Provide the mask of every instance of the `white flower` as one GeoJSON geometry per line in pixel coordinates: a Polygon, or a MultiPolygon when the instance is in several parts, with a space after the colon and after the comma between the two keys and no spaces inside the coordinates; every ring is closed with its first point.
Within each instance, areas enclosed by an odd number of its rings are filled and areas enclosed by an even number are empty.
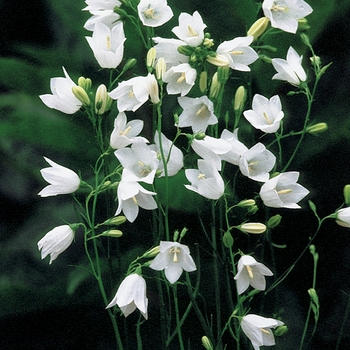
{"type": "Polygon", "coordinates": [[[129,275],[123,280],[118,289],[116,294],[111,302],[107,305],[106,309],[114,306],[118,305],[125,317],[126,317],[138,308],[146,320],[148,317],[147,313],[148,299],[146,296],[146,283],[143,277],[136,273],[132,273],[134,274],[129,275]]]}
{"type": "Polygon", "coordinates": [[[198,165],[198,170],[194,169],[186,169],[185,172],[186,177],[191,183],[191,185],[185,185],[186,188],[195,192],[206,198],[216,200],[222,196],[224,192],[224,182],[219,173],[215,165],[209,160],[200,159],[197,161],[198,165]]]}
{"type": "Polygon", "coordinates": [[[250,284],[254,288],[258,290],[265,290],[266,286],[265,276],[272,276],[273,274],[271,270],[261,263],[258,263],[253,257],[248,255],[244,255],[239,259],[238,263],[237,274],[233,277],[236,281],[237,290],[238,294],[241,294],[247,290],[250,284]]]}
{"type": "Polygon", "coordinates": [[[176,66],[182,63],[189,63],[189,57],[185,55],[179,53],[177,49],[180,46],[186,45],[186,43],[180,40],[176,39],[170,39],[158,37],[154,37],[153,40],[156,44],[155,46],[156,52],[156,58],[158,59],[162,57],[166,63],[167,70],[174,66],[176,66]]]}
{"type": "MultiPolygon", "coordinates": [[[[162,147],[166,161],[167,169],[167,175],[172,176],[176,175],[179,171],[179,170],[183,168],[183,154],[179,148],[174,145],[172,141],[167,138],[162,132],[161,135],[161,141],[162,147]]],[[[157,130],[154,137],[155,145],[151,145],[150,147],[157,152],[159,163],[158,170],[161,170],[160,177],[165,176],[164,172],[164,168],[160,153],[160,147],[159,134],[157,130]]]]}
{"type": "Polygon", "coordinates": [[[124,112],[120,112],[116,118],[114,122],[114,128],[111,134],[110,139],[110,146],[114,149],[120,149],[125,147],[137,140],[141,138],[145,143],[147,140],[141,137],[136,136],[142,131],[143,127],[143,121],[137,119],[127,122],[127,118],[124,112]]]}
{"type": "Polygon", "coordinates": [[[209,100],[207,96],[196,97],[198,98],[182,97],[178,97],[178,102],[183,109],[183,111],[179,117],[179,127],[192,127],[193,133],[200,132],[205,132],[208,126],[209,125],[215,125],[218,121],[217,117],[214,114],[214,107],[213,102],[209,100]]]}
{"type": "Polygon", "coordinates": [[[293,47],[289,47],[287,54],[286,60],[278,58],[273,58],[272,63],[277,72],[272,78],[273,79],[281,80],[286,81],[293,85],[300,85],[301,82],[305,81],[307,77],[305,72],[301,64],[303,56],[299,56],[293,47]]]}
{"type": "Polygon", "coordinates": [[[47,233],[38,243],[38,248],[40,252],[41,249],[41,258],[43,259],[50,254],[50,260],[49,265],[57,258],[59,254],[66,250],[72,242],[74,238],[74,232],[69,225],[62,225],[56,227],[47,233]]]}
{"type": "Polygon", "coordinates": [[[84,25],[85,30],[93,31],[97,23],[102,23],[111,29],[119,22],[120,18],[119,14],[115,13],[113,9],[101,10],[99,10],[91,9],[90,12],[93,16],[88,19],[84,25]]]}
{"type": "Polygon", "coordinates": [[[52,166],[40,170],[43,177],[50,184],[38,193],[41,197],[55,196],[61,194],[67,194],[75,192],[79,188],[80,184],[80,179],[78,175],[73,171],[54,162],[48,158],[44,157],[44,159],[52,166]]]}
{"type": "Polygon", "coordinates": [[[270,328],[275,328],[284,324],[284,323],[278,320],[271,318],[266,318],[253,314],[248,314],[242,318],[241,323],[241,327],[243,331],[250,340],[255,350],[259,350],[261,346],[270,346],[275,345],[275,341],[273,333],[270,328]]]}
{"type": "Polygon", "coordinates": [[[159,160],[157,156],[157,152],[153,150],[141,139],[137,139],[131,146],[131,148],[125,148],[119,149],[115,151],[115,155],[118,159],[124,168],[122,178],[123,180],[132,181],[141,181],[152,185],[155,175],[156,171],[159,165],[159,160]]]}
{"type": "Polygon", "coordinates": [[[258,54],[249,46],[253,40],[253,35],[248,37],[238,37],[234,39],[229,41],[225,41],[219,45],[216,52],[219,54],[219,57],[223,57],[226,61],[227,60],[230,67],[235,70],[244,71],[250,71],[248,65],[252,63],[258,59],[258,54]]]}
{"type": "Polygon", "coordinates": [[[346,207],[348,208],[343,208],[337,211],[336,214],[336,222],[341,226],[350,228],[350,207],[346,207]]]}
{"type": "Polygon", "coordinates": [[[122,179],[119,184],[117,193],[118,199],[118,207],[115,215],[119,215],[122,211],[129,222],[133,222],[138,215],[139,211],[139,207],[144,208],[142,209],[152,210],[157,208],[157,204],[152,196],[157,194],[143,188],[138,182],[125,180],[124,169],[122,179]]]}
{"type": "Polygon", "coordinates": [[[239,128],[235,129],[233,133],[229,131],[226,129],[223,130],[220,138],[230,143],[231,147],[228,152],[226,152],[222,154],[220,154],[220,159],[228,162],[235,165],[239,165],[239,162],[240,158],[248,149],[243,143],[238,140],[238,129],[239,128]]]}
{"type": "Polygon", "coordinates": [[[270,21],[272,27],[277,28],[290,33],[296,33],[298,26],[298,20],[310,14],[313,10],[309,4],[302,0],[264,0],[262,6],[264,14],[270,21]]]}
{"type": "Polygon", "coordinates": [[[150,96],[153,103],[159,103],[158,90],[158,84],[153,74],[149,74],[145,77],[138,76],[130,79],[130,80],[119,83],[118,87],[111,91],[109,95],[112,99],[117,100],[117,105],[119,112],[122,112],[128,110],[136,111],[139,107],[147,101],[149,96],[150,96]]]}
{"type": "Polygon", "coordinates": [[[180,93],[184,97],[191,89],[195,82],[197,75],[197,73],[195,69],[191,67],[189,63],[184,63],[170,68],[163,76],[163,81],[168,83],[166,87],[168,94],[176,94],[180,93]]]}
{"type": "Polygon", "coordinates": [[[84,10],[90,11],[99,10],[112,10],[116,7],[119,7],[121,4],[121,2],[117,0],[86,0],[85,2],[88,6],[83,9],[84,10]]]}
{"type": "Polygon", "coordinates": [[[206,27],[199,13],[195,11],[192,16],[187,13],[181,13],[179,17],[179,26],[173,27],[172,31],[177,37],[183,41],[188,45],[194,47],[199,46],[203,42],[204,38],[204,30],[206,27]]]}
{"type": "Polygon", "coordinates": [[[161,241],[159,247],[159,253],[151,263],[149,268],[159,271],[164,269],[165,275],[170,283],[175,283],[179,279],[181,275],[183,270],[191,272],[196,270],[196,266],[190,254],[188,246],[175,242],[171,242],[161,241]]]}
{"type": "Polygon", "coordinates": [[[269,171],[271,171],[275,165],[276,157],[268,150],[265,147],[262,143],[258,143],[252,147],[241,156],[239,164],[239,167],[243,175],[248,177],[256,181],[266,182],[269,178],[269,171]]]}
{"type": "Polygon", "coordinates": [[[277,131],[280,126],[280,122],[284,116],[284,113],[283,113],[280,99],[278,95],[273,96],[269,99],[259,94],[255,94],[253,98],[252,109],[243,112],[244,117],[249,121],[252,126],[263,131],[267,133],[273,133],[277,131]]]}
{"type": "Polygon", "coordinates": [[[263,184],[260,191],[260,196],[266,206],[270,207],[279,208],[291,208],[293,209],[301,207],[297,203],[306,196],[310,192],[305,188],[297,183],[299,176],[299,172],[285,172],[287,173],[282,173],[270,179],[263,184]]]}
{"type": "Polygon", "coordinates": [[[162,25],[171,19],[173,15],[171,8],[167,4],[167,0],[141,0],[137,7],[139,16],[140,19],[145,26],[153,27],[157,27],[162,25]]]}
{"type": "Polygon", "coordinates": [[[221,169],[221,156],[229,152],[232,146],[229,142],[223,139],[219,138],[219,139],[208,136],[205,136],[203,140],[198,140],[194,139],[191,144],[192,149],[201,157],[206,160],[211,162],[216,169],[220,171],[221,169]]]}
{"type": "Polygon", "coordinates": [[[124,41],[126,40],[123,28],[123,24],[124,23],[120,22],[111,29],[100,21],[95,25],[92,37],[85,37],[89,44],[99,65],[103,68],[116,68],[120,63],[123,57],[124,49],[124,41]]]}
{"type": "Polygon", "coordinates": [[[50,83],[50,87],[52,94],[47,94],[39,96],[43,103],[50,108],[55,109],[67,114],[73,114],[79,110],[83,103],[77,99],[74,95],[72,91],[73,87],[77,86],[69,76],[64,67],[62,67],[64,72],[65,78],[59,77],[55,78],[51,78],[50,83]]]}

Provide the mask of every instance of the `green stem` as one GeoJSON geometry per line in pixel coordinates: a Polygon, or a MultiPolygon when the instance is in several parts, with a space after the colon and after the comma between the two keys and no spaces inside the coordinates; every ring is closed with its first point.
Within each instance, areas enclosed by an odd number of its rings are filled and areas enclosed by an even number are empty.
{"type": "Polygon", "coordinates": [[[337,341],[335,350],[337,350],[340,348],[343,332],[344,334],[344,329],[346,325],[347,319],[350,313],[350,294],[349,292],[348,299],[348,300],[346,308],[342,322],[340,329],[339,335],[337,341]]]}
{"type": "Polygon", "coordinates": [[[181,350],[185,350],[182,337],[181,324],[180,319],[178,302],[177,289],[177,285],[175,284],[172,289],[173,291],[174,304],[176,321],[176,331],[177,331],[180,348],[181,350]]]}

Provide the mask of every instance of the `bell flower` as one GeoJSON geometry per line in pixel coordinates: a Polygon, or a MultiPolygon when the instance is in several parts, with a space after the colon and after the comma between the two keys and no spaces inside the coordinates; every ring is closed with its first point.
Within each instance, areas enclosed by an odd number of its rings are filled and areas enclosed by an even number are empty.
{"type": "Polygon", "coordinates": [[[182,97],[183,96],[187,95],[187,94],[195,83],[197,75],[197,71],[193,68],[188,63],[185,63],[172,67],[163,75],[163,81],[168,83],[166,87],[168,94],[176,94],[180,93],[182,97]]]}
{"type": "Polygon", "coordinates": [[[293,47],[289,47],[287,54],[286,60],[278,58],[274,58],[271,60],[273,65],[277,72],[272,78],[273,79],[281,80],[289,82],[290,84],[298,86],[302,82],[306,81],[307,76],[301,64],[303,56],[299,56],[293,47]]]}
{"type": "Polygon", "coordinates": [[[263,184],[260,191],[260,196],[266,206],[270,207],[279,208],[290,208],[295,209],[300,207],[297,203],[305,197],[309,192],[308,190],[301,185],[297,183],[299,176],[299,172],[285,172],[287,173],[282,173],[270,179],[263,184]]]}
{"type": "Polygon", "coordinates": [[[249,64],[251,64],[257,60],[259,56],[249,45],[251,44],[254,38],[252,35],[248,37],[238,37],[233,39],[229,41],[225,41],[219,45],[216,52],[220,56],[227,60],[230,67],[235,70],[244,71],[250,71],[249,64]]]}
{"type": "Polygon", "coordinates": [[[257,143],[242,155],[239,162],[239,167],[243,175],[248,177],[256,181],[266,182],[269,178],[269,173],[273,168],[275,164],[276,158],[262,143],[257,143]]]}
{"type": "Polygon", "coordinates": [[[148,317],[147,311],[148,303],[148,299],[146,296],[146,283],[143,277],[136,273],[134,273],[129,275],[123,280],[118,289],[116,294],[112,300],[105,309],[118,305],[125,317],[126,317],[136,310],[137,307],[146,320],[148,317]]]}
{"type": "Polygon", "coordinates": [[[85,3],[89,6],[86,6],[83,10],[87,11],[104,10],[112,10],[116,7],[119,7],[121,4],[122,3],[118,0],[86,0],[85,3]]]}
{"type": "Polygon", "coordinates": [[[111,134],[110,139],[110,146],[114,149],[119,149],[124,148],[132,143],[137,140],[141,139],[145,142],[148,142],[145,138],[136,136],[142,131],[143,127],[143,121],[137,119],[127,122],[127,118],[124,112],[120,112],[116,118],[114,122],[114,128],[111,134]]]}
{"type": "Polygon", "coordinates": [[[51,264],[58,256],[60,254],[68,248],[72,242],[74,238],[74,232],[72,228],[68,225],[62,225],[56,227],[47,233],[38,243],[38,248],[40,252],[41,249],[41,258],[43,259],[50,254],[50,260],[49,264],[51,264]]]}
{"type": "MultiPolygon", "coordinates": [[[[167,175],[172,176],[176,175],[179,171],[179,170],[183,168],[183,154],[181,150],[173,144],[173,142],[166,137],[162,132],[161,134],[161,144],[166,162],[167,170],[167,175]]],[[[159,134],[157,130],[155,133],[154,140],[155,144],[149,147],[157,152],[157,157],[159,160],[158,172],[160,169],[160,177],[165,176],[164,167],[163,160],[162,162],[160,151],[160,145],[159,134]]]]}
{"type": "Polygon", "coordinates": [[[252,343],[254,350],[259,350],[261,346],[271,346],[275,345],[275,341],[273,333],[270,328],[275,328],[279,326],[284,325],[284,323],[278,320],[271,318],[266,318],[253,314],[248,314],[242,318],[241,323],[241,327],[246,336],[249,338],[252,343]]]}
{"type": "Polygon", "coordinates": [[[99,65],[103,68],[115,68],[119,65],[123,58],[125,37],[123,27],[123,22],[120,22],[111,29],[100,21],[95,25],[92,37],[85,37],[89,44],[99,65]]]}
{"type": "Polygon", "coordinates": [[[167,70],[174,66],[176,66],[182,63],[189,63],[189,57],[185,55],[178,52],[178,47],[179,47],[187,44],[181,40],[175,39],[171,39],[158,37],[154,37],[153,40],[156,44],[155,46],[156,52],[156,58],[158,59],[162,57],[165,61],[167,70]]]}
{"type": "Polygon", "coordinates": [[[252,105],[252,109],[243,112],[244,116],[254,128],[259,129],[267,133],[274,133],[279,129],[281,121],[285,114],[283,113],[280,99],[278,95],[273,96],[269,99],[259,94],[255,94],[253,98],[252,105]]]}
{"type": "Polygon", "coordinates": [[[51,78],[50,83],[50,87],[52,94],[47,94],[39,96],[43,103],[50,108],[55,109],[67,114],[73,114],[81,108],[82,104],[80,100],[76,98],[72,91],[72,88],[77,86],[69,76],[64,67],[62,67],[65,77],[66,78],[59,77],[55,78],[51,78]]]}
{"type": "Polygon", "coordinates": [[[138,9],[138,14],[140,19],[145,26],[152,27],[157,27],[162,25],[167,22],[173,17],[173,13],[171,9],[167,4],[167,0],[141,0],[137,7],[138,9]]]}
{"type": "Polygon", "coordinates": [[[159,271],[164,270],[167,280],[171,283],[175,283],[179,279],[181,275],[183,270],[191,272],[196,270],[196,266],[190,254],[188,246],[175,242],[161,241],[159,247],[159,253],[151,263],[149,268],[159,271]]]}
{"type": "Polygon", "coordinates": [[[249,285],[256,289],[261,291],[265,290],[266,286],[265,276],[272,276],[273,274],[271,270],[261,263],[258,263],[253,257],[248,255],[245,255],[240,258],[238,262],[237,273],[234,277],[236,281],[237,291],[238,294],[242,294],[248,289],[249,285]]]}
{"type": "Polygon", "coordinates": [[[52,166],[40,170],[41,174],[46,181],[51,184],[47,186],[38,193],[41,197],[55,196],[61,194],[67,194],[75,192],[79,187],[81,182],[79,176],[73,171],[54,162],[48,158],[44,157],[44,159],[52,166]]]}
{"type": "Polygon", "coordinates": [[[92,9],[88,11],[94,16],[91,17],[85,22],[84,27],[86,30],[93,31],[97,23],[102,23],[111,29],[120,21],[120,15],[114,12],[114,10],[112,9],[100,10],[92,9]]]}
{"type": "Polygon", "coordinates": [[[186,188],[197,193],[206,198],[216,200],[220,198],[223,194],[225,185],[223,180],[220,175],[215,165],[212,161],[200,159],[197,161],[198,165],[198,169],[186,169],[185,174],[186,178],[191,182],[191,185],[185,185],[186,188]]]}
{"type": "Polygon", "coordinates": [[[226,161],[230,163],[235,165],[239,165],[239,162],[240,158],[248,149],[243,143],[238,140],[238,129],[239,128],[235,129],[233,133],[229,131],[226,129],[223,130],[220,138],[223,140],[227,141],[231,146],[231,147],[228,152],[221,154],[220,155],[221,160],[226,161]]]}
{"type": "Polygon", "coordinates": [[[147,183],[152,184],[159,164],[159,160],[156,152],[149,147],[141,138],[132,143],[131,148],[125,148],[119,149],[115,151],[115,155],[118,159],[123,167],[124,167],[123,172],[122,179],[129,181],[139,181],[147,183]]]}
{"type": "Polygon", "coordinates": [[[117,100],[117,105],[119,112],[122,112],[128,110],[136,111],[139,107],[147,101],[149,96],[150,96],[153,103],[159,103],[158,91],[158,87],[157,82],[153,74],[148,74],[146,77],[138,76],[122,82],[118,84],[118,87],[112,90],[109,95],[112,99],[117,100]]]}
{"type": "Polygon", "coordinates": [[[152,210],[157,208],[157,204],[152,196],[156,195],[156,193],[147,190],[142,187],[138,182],[125,180],[122,175],[122,179],[118,186],[117,194],[118,202],[118,207],[115,216],[119,215],[122,211],[129,222],[134,222],[139,212],[139,207],[148,210],[152,210]]]}
{"type": "Polygon", "coordinates": [[[183,41],[188,45],[194,47],[199,46],[203,42],[204,38],[204,30],[206,27],[199,13],[195,11],[192,16],[187,13],[181,13],[179,17],[179,26],[173,27],[172,31],[179,39],[183,41]]]}
{"type": "Polygon", "coordinates": [[[178,102],[183,109],[183,111],[179,117],[179,127],[192,127],[193,133],[200,132],[205,132],[208,126],[216,124],[218,120],[214,113],[214,107],[213,102],[209,100],[207,96],[196,97],[198,98],[182,97],[178,97],[178,102]]]}
{"type": "Polygon", "coordinates": [[[292,33],[296,33],[298,26],[298,20],[303,18],[310,14],[313,10],[309,4],[302,0],[264,0],[262,7],[264,14],[270,21],[272,27],[281,29],[286,32],[292,33]]]}
{"type": "Polygon", "coordinates": [[[350,207],[346,207],[348,208],[343,208],[338,210],[336,213],[336,222],[341,226],[350,228],[350,207]]]}

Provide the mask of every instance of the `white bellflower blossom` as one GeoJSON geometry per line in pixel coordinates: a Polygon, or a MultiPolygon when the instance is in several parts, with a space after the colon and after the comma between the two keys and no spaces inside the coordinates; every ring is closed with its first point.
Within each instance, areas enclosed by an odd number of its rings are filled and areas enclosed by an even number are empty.
{"type": "Polygon", "coordinates": [[[170,283],[175,283],[179,279],[181,275],[183,270],[191,272],[196,270],[196,266],[190,254],[188,246],[175,242],[161,241],[159,247],[159,253],[151,263],[149,268],[159,271],[164,270],[165,275],[167,279],[170,283]]]}
{"type": "Polygon", "coordinates": [[[185,63],[172,67],[163,75],[163,81],[168,83],[166,87],[168,94],[181,94],[181,96],[185,96],[191,89],[195,82],[197,75],[197,71],[193,68],[188,63],[185,63]]]}
{"type": "Polygon", "coordinates": [[[43,259],[50,254],[50,260],[49,264],[51,264],[58,256],[60,254],[68,248],[73,241],[74,237],[74,232],[69,225],[62,225],[56,227],[47,233],[38,243],[38,249],[41,250],[41,258],[43,259]]]}
{"type": "Polygon", "coordinates": [[[74,95],[72,91],[73,87],[77,86],[69,76],[67,72],[64,67],[62,67],[65,77],[66,78],[59,77],[51,78],[50,83],[50,87],[52,94],[47,94],[39,96],[43,103],[50,108],[55,109],[67,114],[73,114],[79,110],[82,106],[82,102],[77,99],[74,95]]]}
{"type": "Polygon", "coordinates": [[[301,64],[302,62],[303,56],[299,56],[293,47],[289,47],[287,54],[286,60],[278,58],[272,58],[272,64],[278,73],[271,78],[273,79],[285,81],[289,82],[290,84],[298,86],[302,82],[306,81],[307,77],[305,72],[301,64]]]}
{"type": "Polygon", "coordinates": [[[231,146],[228,152],[226,152],[222,154],[220,154],[220,159],[228,162],[235,165],[239,165],[239,162],[241,157],[248,149],[243,143],[239,141],[238,136],[238,129],[239,128],[235,129],[233,133],[225,129],[222,132],[220,139],[224,140],[230,144],[231,146]]]}
{"type": "Polygon", "coordinates": [[[253,257],[248,255],[244,255],[239,259],[238,263],[237,274],[233,277],[236,281],[237,289],[237,293],[241,294],[247,290],[250,284],[254,288],[258,290],[265,290],[266,286],[265,276],[272,276],[273,274],[271,270],[261,263],[258,263],[253,257]]]}
{"type": "Polygon", "coordinates": [[[279,129],[281,121],[285,114],[283,113],[280,99],[278,95],[273,96],[269,99],[259,94],[255,94],[253,98],[252,105],[252,109],[243,112],[244,116],[254,128],[259,129],[267,133],[274,133],[279,129]]]}
{"type": "Polygon", "coordinates": [[[41,174],[46,181],[51,183],[38,193],[41,197],[56,196],[56,195],[74,193],[79,187],[81,182],[79,176],[73,171],[54,162],[48,158],[44,157],[44,159],[52,166],[40,170],[41,174]]]}
{"type": "Polygon", "coordinates": [[[100,21],[95,25],[92,37],[85,37],[89,44],[99,65],[103,68],[115,68],[119,65],[123,58],[125,37],[123,27],[122,21],[117,24],[111,29],[100,21]]]}
{"type": "Polygon", "coordinates": [[[297,183],[299,176],[299,172],[285,172],[287,173],[282,173],[270,179],[263,184],[260,190],[260,196],[266,206],[270,207],[279,208],[287,208],[296,209],[301,207],[297,203],[307,195],[309,191],[301,185],[297,183]]]}
{"type": "Polygon", "coordinates": [[[140,19],[145,26],[152,27],[157,27],[162,25],[167,22],[173,17],[173,13],[171,9],[167,4],[167,0],[141,0],[137,7],[138,9],[138,14],[140,19]]]}
{"type": "Polygon", "coordinates": [[[338,210],[336,213],[336,222],[341,226],[345,227],[350,228],[350,207],[346,207],[348,208],[343,208],[338,210]]]}
{"type": "Polygon", "coordinates": [[[281,29],[286,32],[292,33],[296,33],[298,26],[298,20],[305,17],[310,14],[313,10],[309,4],[302,0],[264,0],[262,7],[264,14],[270,21],[272,27],[281,29]]]}
{"type": "Polygon", "coordinates": [[[149,318],[147,312],[148,303],[148,299],[146,296],[146,283],[143,277],[136,273],[134,273],[129,275],[123,280],[118,289],[116,294],[112,300],[105,309],[118,305],[125,317],[126,317],[136,310],[137,307],[145,319],[149,318]]]}
{"type": "Polygon", "coordinates": [[[253,314],[248,314],[242,318],[241,323],[241,327],[246,336],[249,338],[252,343],[254,350],[259,350],[261,346],[271,346],[275,345],[275,341],[273,331],[272,333],[271,328],[275,328],[279,326],[284,325],[284,323],[278,320],[271,318],[266,318],[253,314]]]}

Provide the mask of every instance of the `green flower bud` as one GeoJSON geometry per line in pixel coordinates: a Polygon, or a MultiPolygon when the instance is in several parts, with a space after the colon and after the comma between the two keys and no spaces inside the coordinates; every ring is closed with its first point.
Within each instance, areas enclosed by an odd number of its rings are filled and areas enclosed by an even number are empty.
{"type": "Polygon", "coordinates": [[[311,28],[309,24],[308,23],[307,19],[303,18],[299,19],[298,20],[298,30],[303,31],[305,31],[311,28]]]}
{"type": "Polygon", "coordinates": [[[146,64],[148,68],[154,68],[154,65],[156,57],[156,51],[155,47],[153,47],[148,50],[146,58],[146,64]]]}
{"type": "Polygon", "coordinates": [[[259,55],[259,58],[263,61],[267,63],[272,63],[272,59],[269,57],[265,55],[261,55],[263,54],[259,55]]]}
{"type": "Polygon", "coordinates": [[[253,214],[255,214],[259,209],[257,205],[253,205],[253,206],[248,207],[248,213],[253,214]]]}
{"type": "Polygon", "coordinates": [[[121,237],[123,235],[122,231],[114,229],[112,229],[110,230],[104,231],[101,235],[110,237],[117,238],[121,237]]]}
{"type": "Polygon", "coordinates": [[[158,80],[162,80],[163,78],[163,76],[166,70],[166,63],[163,57],[162,57],[160,58],[159,58],[156,64],[156,76],[158,80]]]}
{"type": "Polygon", "coordinates": [[[89,78],[79,77],[78,82],[78,86],[82,87],[85,91],[89,91],[91,89],[92,83],[91,79],[89,78]]]}
{"type": "Polygon", "coordinates": [[[207,61],[212,64],[219,67],[225,67],[229,65],[229,63],[226,57],[220,54],[216,54],[215,56],[209,55],[206,58],[207,61]]]}
{"type": "Polygon", "coordinates": [[[238,227],[239,230],[245,233],[257,234],[261,234],[265,232],[267,228],[264,224],[260,223],[244,223],[238,227]]]}
{"type": "Polygon", "coordinates": [[[226,248],[232,248],[234,241],[232,236],[230,232],[231,231],[226,231],[223,236],[222,241],[223,239],[223,243],[226,248]]]}
{"type": "Polygon", "coordinates": [[[201,92],[204,93],[207,89],[207,73],[206,71],[202,71],[200,75],[199,82],[199,87],[201,92]]]}
{"type": "Polygon", "coordinates": [[[269,23],[269,19],[267,17],[263,17],[259,19],[258,19],[250,28],[247,33],[247,36],[253,36],[255,40],[264,33],[269,23]]]}
{"type": "Polygon", "coordinates": [[[344,186],[344,190],[343,191],[345,204],[348,206],[350,206],[350,186],[349,184],[344,186]]]}
{"type": "Polygon", "coordinates": [[[108,94],[106,86],[102,83],[98,88],[96,92],[95,99],[95,112],[100,115],[104,114],[105,112],[109,110],[113,102],[113,100],[108,94]]]}
{"type": "Polygon", "coordinates": [[[159,246],[155,246],[157,247],[154,247],[149,250],[143,254],[143,257],[146,258],[153,258],[159,254],[160,250],[159,251],[159,246]]]}
{"type": "Polygon", "coordinates": [[[113,217],[108,219],[104,222],[102,223],[105,225],[115,225],[117,226],[122,224],[126,222],[126,217],[124,216],[115,216],[117,217],[113,217]]]}
{"type": "Polygon", "coordinates": [[[209,97],[210,99],[214,99],[218,97],[220,91],[221,85],[218,80],[218,73],[216,72],[213,76],[210,87],[209,97]]]}
{"type": "Polygon", "coordinates": [[[184,227],[181,232],[180,235],[180,240],[185,236],[188,230],[186,227],[184,227]]]}
{"type": "Polygon", "coordinates": [[[135,58],[130,58],[125,64],[123,68],[123,71],[126,71],[130,69],[136,65],[137,61],[135,58]]]}
{"type": "Polygon", "coordinates": [[[80,86],[73,86],[72,89],[72,91],[75,97],[86,106],[89,106],[90,104],[90,99],[85,90],[80,86]]]}
{"type": "Polygon", "coordinates": [[[246,102],[247,96],[247,92],[245,87],[240,85],[236,91],[234,99],[234,110],[235,112],[240,114],[243,110],[246,102]]]}
{"type": "Polygon", "coordinates": [[[213,347],[208,337],[206,336],[204,336],[200,339],[202,340],[202,344],[206,350],[213,350],[213,347]]]}
{"type": "Polygon", "coordinates": [[[288,327],[284,325],[278,327],[277,328],[274,332],[274,335],[278,337],[284,335],[286,332],[287,334],[288,328],[288,327]]]}
{"type": "Polygon", "coordinates": [[[195,139],[199,140],[203,140],[205,138],[206,134],[202,132],[197,132],[199,133],[195,134],[195,139]]]}
{"type": "Polygon", "coordinates": [[[204,38],[203,44],[202,45],[208,48],[212,47],[214,44],[213,39],[208,38],[204,38]]]}
{"type": "Polygon", "coordinates": [[[181,54],[188,56],[191,56],[194,51],[194,48],[190,46],[179,46],[177,49],[177,51],[181,54]]]}
{"type": "Polygon", "coordinates": [[[267,227],[270,229],[277,227],[280,224],[282,217],[280,214],[277,214],[271,217],[270,218],[267,223],[267,227]]]}
{"type": "Polygon", "coordinates": [[[228,80],[230,72],[230,70],[229,66],[225,66],[223,67],[218,67],[218,71],[217,69],[218,75],[218,81],[221,83],[226,83],[227,79],[228,80]]]}
{"type": "Polygon", "coordinates": [[[315,289],[314,288],[310,288],[308,291],[308,293],[313,303],[317,305],[319,304],[319,301],[317,293],[315,289]]]}
{"type": "Polygon", "coordinates": [[[306,132],[316,136],[321,133],[325,132],[328,128],[328,127],[327,123],[322,122],[320,123],[319,123],[309,126],[306,128],[306,132]]]}
{"type": "Polygon", "coordinates": [[[255,200],[251,199],[248,199],[240,201],[237,205],[239,207],[250,207],[255,205],[256,204],[255,200]]]}

